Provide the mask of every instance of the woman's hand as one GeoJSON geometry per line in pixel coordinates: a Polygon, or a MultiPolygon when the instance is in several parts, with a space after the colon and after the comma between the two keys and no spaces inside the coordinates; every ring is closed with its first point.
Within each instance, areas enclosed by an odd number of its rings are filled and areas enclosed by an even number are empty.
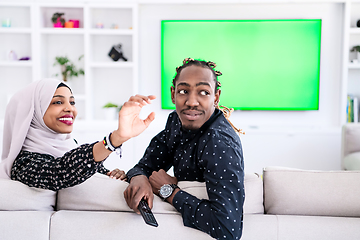
{"type": "Polygon", "coordinates": [[[139,118],[140,111],[145,105],[151,104],[151,100],[155,99],[157,97],[153,95],[146,96],[140,95],[131,96],[129,100],[124,103],[119,113],[119,118],[118,129],[114,131],[111,137],[111,141],[114,146],[118,146],[129,139],[138,135],[146,129],[149,125],[155,118],[155,113],[153,112],[149,114],[147,118],[143,120],[139,118]]]}
{"type": "Polygon", "coordinates": [[[111,178],[115,179],[126,180],[127,178],[127,177],[124,171],[122,170],[120,170],[117,168],[107,173],[107,175],[111,178]]]}

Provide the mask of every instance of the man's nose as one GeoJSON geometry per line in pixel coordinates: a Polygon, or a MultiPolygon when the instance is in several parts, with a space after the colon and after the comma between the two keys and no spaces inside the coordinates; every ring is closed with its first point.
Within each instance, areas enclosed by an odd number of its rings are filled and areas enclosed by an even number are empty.
{"type": "Polygon", "coordinates": [[[199,104],[196,93],[190,93],[188,96],[188,98],[186,102],[187,105],[190,106],[198,106],[199,104]]]}

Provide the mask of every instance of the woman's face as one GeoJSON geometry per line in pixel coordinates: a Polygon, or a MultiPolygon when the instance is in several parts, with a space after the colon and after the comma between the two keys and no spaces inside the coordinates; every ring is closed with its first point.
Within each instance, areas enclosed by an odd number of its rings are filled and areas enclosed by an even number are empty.
{"type": "Polygon", "coordinates": [[[75,99],[68,87],[59,87],[55,92],[50,104],[43,117],[44,122],[49,128],[58,133],[71,133],[73,129],[73,123],[77,115],[77,110],[75,106],[75,99]]]}

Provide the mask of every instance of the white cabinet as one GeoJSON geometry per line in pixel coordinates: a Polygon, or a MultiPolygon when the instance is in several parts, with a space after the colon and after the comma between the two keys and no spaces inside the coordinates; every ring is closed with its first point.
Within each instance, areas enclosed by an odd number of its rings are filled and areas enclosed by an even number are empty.
{"type": "Polygon", "coordinates": [[[137,4],[129,4],[63,3],[31,2],[29,3],[0,3],[0,77],[1,83],[7,83],[0,89],[0,119],[4,118],[6,104],[11,95],[21,87],[31,82],[42,78],[55,77],[61,79],[60,66],[54,65],[56,56],[66,56],[79,68],[84,69],[85,74],[75,78],[69,79],[68,83],[71,87],[75,95],[78,112],[78,119],[87,121],[104,120],[104,116],[102,106],[109,102],[120,104],[127,100],[130,95],[136,93],[138,88],[137,71],[138,66],[137,51],[138,34],[137,19],[137,4]],[[54,28],[51,19],[54,12],[62,12],[65,20],[79,20],[79,28],[54,28]],[[120,59],[115,62],[108,55],[113,45],[121,44],[123,53],[127,61],[120,59]],[[18,57],[29,56],[31,61],[9,61],[9,51],[14,51],[18,57]],[[10,19],[11,27],[2,27],[2,22],[10,19]],[[79,62],[77,58],[84,56],[79,62]]]}
{"type": "Polygon", "coordinates": [[[34,31],[34,27],[32,19],[33,9],[30,5],[19,4],[13,5],[0,3],[0,80],[2,87],[0,87],[0,119],[3,119],[6,105],[11,96],[19,89],[19,86],[23,86],[31,82],[34,77],[34,63],[32,59],[29,61],[10,61],[15,57],[19,59],[23,57],[32,57],[33,54],[34,31]],[[6,27],[8,25],[11,27],[6,27]]]}
{"type": "MultiPolygon", "coordinates": [[[[358,60],[357,52],[351,52],[352,47],[360,44],[360,27],[357,27],[357,22],[360,21],[360,1],[349,1],[345,3],[345,7],[344,36],[344,44],[343,79],[342,84],[343,92],[342,113],[341,120],[343,125],[347,120],[347,113],[348,109],[347,98],[348,95],[354,97],[358,100],[360,99],[360,56],[358,60]]],[[[359,111],[359,109],[354,109],[354,111],[359,111]]]]}

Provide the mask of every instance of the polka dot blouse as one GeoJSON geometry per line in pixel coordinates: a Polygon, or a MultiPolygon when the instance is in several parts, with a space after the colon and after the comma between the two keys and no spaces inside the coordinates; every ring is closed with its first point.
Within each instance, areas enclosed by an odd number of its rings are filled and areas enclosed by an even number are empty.
{"type": "Polygon", "coordinates": [[[169,170],[173,165],[175,177],[180,181],[198,181],[206,183],[209,200],[200,199],[181,190],[176,194],[173,200],[174,207],[182,214],[184,225],[190,227],[198,229],[205,232],[218,239],[240,239],[242,232],[242,221],[244,196],[244,183],[243,155],[240,139],[223,115],[217,108],[211,118],[197,131],[186,131],[181,129],[181,123],[175,111],[170,114],[165,129],[152,139],[143,157],[136,166],[127,173],[128,178],[141,174],[145,175],[149,177],[153,171],[157,171],[160,169],[169,170]]]}
{"type": "Polygon", "coordinates": [[[31,187],[34,187],[56,191],[65,188],[77,185],[85,181],[97,172],[104,174],[106,174],[109,170],[104,167],[102,162],[95,162],[93,156],[93,144],[84,144],[66,153],[61,157],[55,158],[51,155],[25,151],[21,151],[14,162],[11,171],[11,179],[19,181],[31,187]]]}

